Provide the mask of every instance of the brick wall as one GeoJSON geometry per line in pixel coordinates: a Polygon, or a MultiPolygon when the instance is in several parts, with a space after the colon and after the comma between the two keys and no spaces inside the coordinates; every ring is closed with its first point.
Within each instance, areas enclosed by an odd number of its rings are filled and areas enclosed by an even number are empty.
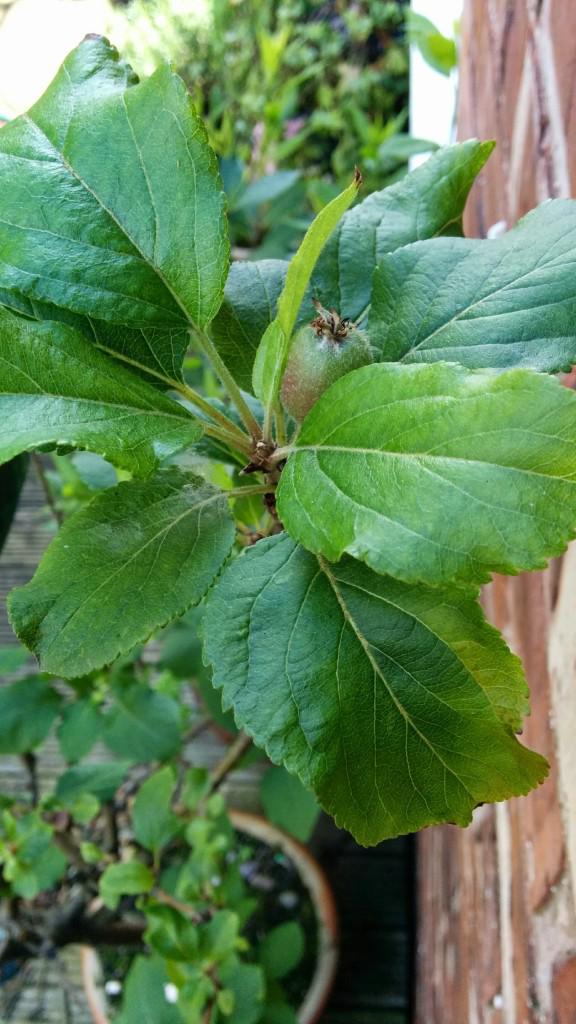
{"type": "MultiPolygon", "coordinates": [[[[525,663],[532,696],[532,713],[524,733],[525,742],[545,754],[553,764],[550,778],[538,791],[523,799],[477,810],[472,826],[466,832],[450,827],[427,830],[419,839],[419,916],[417,1024],[576,1024],[576,608],[576,551],[574,547],[545,572],[517,578],[497,578],[485,594],[486,609],[525,663]]],[[[459,137],[495,138],[499,146],[473,191],[467,211],[466,234],[480,237],[502,221],[509,227],[528,210],[548,197],[576,195],[576,0],[464,0],[458,122],[459,137]]]]}

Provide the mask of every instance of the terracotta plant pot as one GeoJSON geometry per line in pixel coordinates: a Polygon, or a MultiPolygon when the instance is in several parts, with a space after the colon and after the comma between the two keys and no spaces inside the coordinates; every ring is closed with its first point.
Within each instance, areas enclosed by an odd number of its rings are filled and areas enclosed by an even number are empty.
{"type": "MultiPolygon", "coordinates": [[[[297,1012],[298,1024],[319,1024],[334,981],[338,957],[338,920],[333,894],[322,869],[306,848],[295,839],[260,816],[240,811],[230,811],[230,818],[236,830],[283,852],[295,866],[303,883],[310,895],[318,923],[318,946],[316,967],[308,990],[297,1012]]],[[[102,982],[102,972],[100,960],[96,949],[84,945],[81,949],[81,969],[84,989],[94,1024],[110,1024],[102,982]]]]}

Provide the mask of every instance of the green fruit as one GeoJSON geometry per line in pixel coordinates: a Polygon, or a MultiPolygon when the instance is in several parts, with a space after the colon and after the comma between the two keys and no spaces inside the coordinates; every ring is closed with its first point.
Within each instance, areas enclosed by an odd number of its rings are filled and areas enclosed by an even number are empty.
{"type": "Polygon", "coordinates": [[[370,345],[365,335],[339,318],[337,314],[321,310],[321,314],[312,323],[300,329],[293,337],[281,389],[281,398],[286,411],[296,420],[300,422],[324,392],[338,379],[353,370],[372,362],[370,345]]]}

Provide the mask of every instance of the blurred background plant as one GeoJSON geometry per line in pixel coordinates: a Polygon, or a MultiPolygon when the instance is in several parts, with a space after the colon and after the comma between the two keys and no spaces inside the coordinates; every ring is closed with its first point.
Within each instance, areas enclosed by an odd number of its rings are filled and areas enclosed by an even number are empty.
{"type": "Polygon", "coordinates": [[[220,160],[231,213],[231,229],[238,256],[254,259],[285,257],[295,249],[311,219],[349,180],[356,164],[361,167],[365,182],[364,194],[390,184],[405,173],[410,156],[435,148],[430,142],[413,138],[407,133],[408,105],[408,42],[405,23],[408,5],[404,0],[211,0],[192,5],[184,0],[134,0],[115,9],[110,32],[118,46],[140,73],[149,73],[163,60],[170,59],[185,80],[206,123],[212,144],[220,160]]]}

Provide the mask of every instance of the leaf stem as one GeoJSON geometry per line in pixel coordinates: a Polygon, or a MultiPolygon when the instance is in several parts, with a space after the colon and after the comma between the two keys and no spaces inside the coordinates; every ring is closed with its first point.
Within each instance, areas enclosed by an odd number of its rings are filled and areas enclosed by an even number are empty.
{"type": "Polygon", "coordinates": [[[272,454],[269,459],[270,463],[275,464],[282,462],[291,454],[294,449],[294,445],[291,443],[277,448],[272,454]]]}
{"type": "Polygon", "coordinates": [[[275,404],[275,416],[276,438],[278,445],[282,446],[286,444],[287,440],[286,421],[283,408],[279,400],[277,400],[275,404]]]}
{"type": "Polygon", "coordinates": [[[240,435],[211,424],[204,424],[204,433],[221,440],[233,448],[238,450],[248,456],[252,454],[252,445],[248,435],[241,433],[240,435]]]}
{"type": "Polygon", "coordinates": [[[228,433],[236,435],[239,442],[250,447],[250,436],[246,433],[224,414],[201,395],[185,383],[172,382],[172,386],[175,390],[208,416],[216,423],[222,426],[228,433]]]}
{"type": "Polygon", "coordinates": [[[265,409],[265,414],[263,428],[263,435],[266,439],[270,438],[271,434],[271,430],[273,417],[275,410],[275,404],[268,404],[265,409]]]}
{"type": "Polygon", "coordinates": [[[228,498],[244,497],[254,495],[270,493],[274,489],[270,484],[259,484],[261,485],[256,485],[231,489],[220,492],[220,494],[224,494],[228,498]]]}
{"type": "Polygon", "coordinates": [[[204,920],[202,915],[193,909],[190,905],[179,900],[174,897],[169,893],[159,887],[155,887],[152,891],[151,896],[159,902],[177,911],[184,916],[190,919],[196,924],[202,924],[204,920]]]}
{"type": "Polygon", "coordinates": [[[208,795],[214,793],[223,783],[228,775],[237,765],[252,744],[252,738],[246,734],[241,733],[230,747],[221,761],[217,764],[212,773],[210,787],[208,795]]]}
{"type": "Polygon", "coordinates": [[[208,335],[196,327],[192,327],[189,332],[198,341],[204,353],[211,363],[213,368],[236,408],[243,422],[253,439],[262,439],[262,429],[245,400],[235,380],[223,361],[214,344],[208,335]]]}
{"type": "Polygon", "coordinates": [[[170,389],[175,390],[211,418],[214,422],[219,423],[228,430],[235,433],[244,441],[249,441],[249,435],[245,434],[235,423],[219,410],[214,408],[206,399],[184,382],[168,376],[151,368],[144,364],[106,346],[98,344],[97,348],[116,359],[142,371],[165,383],[170,389]]]}

